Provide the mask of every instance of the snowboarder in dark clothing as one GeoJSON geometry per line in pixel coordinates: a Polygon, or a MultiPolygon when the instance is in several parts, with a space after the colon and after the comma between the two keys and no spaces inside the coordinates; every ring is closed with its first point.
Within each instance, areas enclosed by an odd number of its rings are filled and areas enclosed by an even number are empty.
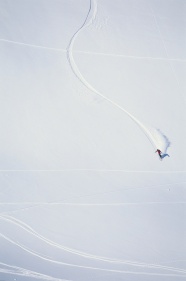
{"type": "Polygon", "coordinates": [[[167,153],[162,153],[161,150],[158,149],[154,152],[156,153],[157,151],[161,160],[167,156],[170,157],[167,153]]]}
{"type": "Polygon", "coordinates": [[[162,159],[162,154],[161,150],[157,149],[155,153],[158,152],[160,159],[162,159]]]}

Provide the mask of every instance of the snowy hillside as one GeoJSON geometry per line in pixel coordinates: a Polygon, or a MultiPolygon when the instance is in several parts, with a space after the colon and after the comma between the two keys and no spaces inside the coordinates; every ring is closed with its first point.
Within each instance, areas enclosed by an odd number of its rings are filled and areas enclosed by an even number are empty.
{"type": "Polygon", "coordinates": [[[186,151],[185,147],[186,129],[186,100],[185,96],[186,84],[186,0],[23,0],[0,0],[0,193],[0,281],[36,281],[40,280],[63,281],[177,281],[186,279],[186,151]],[[158,148],[162,151],[162,160],[155,152],[158,148]]]}

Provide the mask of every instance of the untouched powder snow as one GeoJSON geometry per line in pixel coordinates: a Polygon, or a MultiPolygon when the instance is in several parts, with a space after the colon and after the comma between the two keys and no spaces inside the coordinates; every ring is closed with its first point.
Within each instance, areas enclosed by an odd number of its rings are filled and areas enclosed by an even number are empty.
{"type": "Polygon", "coordinates": [[[184,0],[121,0],[112,1],[104,0],[1,0],[0,5],[0,120],[1,137],[0,142],[0,280],[35,281],[41,280],[62,281],[155,281],[180,281],[186,279],[186,192],[185,105],[186,74],[185,19],[186,5],[184,0]],[[162,150],[163,158],[160,162],[156,149],[162,150]]]}

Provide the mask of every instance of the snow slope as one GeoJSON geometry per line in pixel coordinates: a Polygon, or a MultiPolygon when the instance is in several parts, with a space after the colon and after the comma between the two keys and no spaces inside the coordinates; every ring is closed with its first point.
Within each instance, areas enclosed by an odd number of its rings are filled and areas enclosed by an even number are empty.
{"type": "Polygon", "coordinates": [[[15,0],[0,0],[0,121],[0,280],[20,280],[29,281],[44,280],[103,281],[170,280],[177,281],[186,279],[186,226],[185,222],[186,200],[186,159],[185,138],[186,134],[185,91],[186,87],[185,76],[186,57],[185,34],[186,23],[185,19],[186,5],[184,0],[117,0],[113,1],[99,0],[15,0]],[[161,162],[156,152],[157,147],[166,155],[161,162]]]}

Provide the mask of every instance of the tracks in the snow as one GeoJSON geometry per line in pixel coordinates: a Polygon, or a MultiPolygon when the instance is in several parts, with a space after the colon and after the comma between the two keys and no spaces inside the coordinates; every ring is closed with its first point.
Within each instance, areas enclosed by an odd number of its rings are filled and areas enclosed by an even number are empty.
{"type": "Polygon", "coordinates": [[[43,260],[47,261],[51,263],[73,267],[86,269],[103,271],[119,273],[128,274],[150,275],[155,276],[174,276],[186,278],[186,270],[178,268],[165,266],[157,264],[150,264],[134,261],[113,259],[95,255],[92,255],[88,253],[79,251],[75,249],[69,248],[59,244],[41,235],[37,232],[31,227],[27,224],[19,220],[14,217],[10,216],[1,215],[0,218],[1,221],[7,222],[20,230],[24,232],[24,235],[31,235],[31,237],[38,239],[42,243],[48,244],[48,247],[53,247],[62,251],[68,252],[68,253],[79,256],[86,259],[90,259],[101,262],[108,263],[113,265],[125,265],[134,267],[158,270],[163,270],[167,272],[163,273],[158,272],[138,271],[133,271],[116,269],[112,268],[112,269],[108,268],[87,266],[75,264],[67,263],[47,257],[43,253],[39,253],[16,241],[6,235],[7,234],[0,233],[0,237],[1,237],[10,243],[20,248],[26,252],[43,260]]]}
{"type": "Polygon", "coordinates": [[[126,114],[138,125],[149,140],[153,147],[156,148],[157,146],[155,141],[149,129],[133,115],[126,110],[121,106],[112,100],[107,97],[103,94],[94,88],[84,77],[80,71],[74,59],[73,52],[73,46],[76,39],[82,30],[86,28],[92,24],[93,23],[97,13],[97,4],[96,0],[90,0],[90,5],[88,13],[84,22],[82,26],[75,32],[70,41],[69,45],[67,49],[67,55],[70,66],[72,70],[78,79],[91,91],[105,100],[110,103],[115,107],[122,111],[126,114]]]}

